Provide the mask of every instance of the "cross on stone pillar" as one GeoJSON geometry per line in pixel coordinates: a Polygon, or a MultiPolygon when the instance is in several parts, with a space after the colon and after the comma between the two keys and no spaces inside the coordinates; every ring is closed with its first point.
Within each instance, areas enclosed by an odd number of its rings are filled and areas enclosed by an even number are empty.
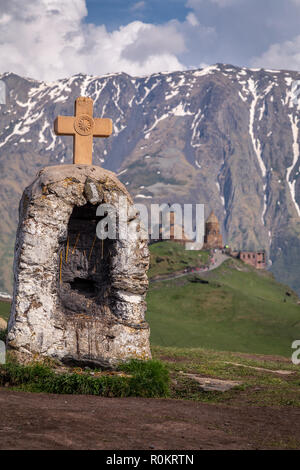
{"type": "Polygon", "coordinates": [[[78,97],[75,102],[75,116],[59,116],[55,119],[54,126],[55,135],[73,135],[73,164],[86,164],[91,165],[92,163],[93,137],[109,137],[112,132],[112,123],[111,119],[105,118],[93,118],[93,99],[86,97],[78,97]]]}

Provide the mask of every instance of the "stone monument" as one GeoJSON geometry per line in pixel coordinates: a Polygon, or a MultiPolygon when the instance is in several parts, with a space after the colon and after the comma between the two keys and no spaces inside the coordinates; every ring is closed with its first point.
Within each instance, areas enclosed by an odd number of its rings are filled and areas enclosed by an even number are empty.
{"type": "Polygon", "coordinates": [[[75,102],[75,117],[58,117],[55,121],[55,132],[60,135],[74,135],[74,164],[48,167],[41,170],[31,185],[25,189],[20,203],[18,227],[15,248],[14,271],[14,289],[12,306],[8,327],[7,349],[19,362],[24,363],[49,357],[66,364],[84,366],[112,367],[131,358],[147,359],[151,357],[149,341],[149,328],[145,320],[146,303],[145,298],[148,285],[147,274],[149,259],[147,239],[129,193],[113,173],[92,164],[92,136],[107,137],[113,132],[111,119],[93,119],[93,102],[90,98],[80,97],[75,102]],[[97,224],[104,218],[96,212],[99,205],[105,203],[115,208],[117,220],[120,210],[120,196],[126,204],[127,237],[99,239],[96,232],[97,224]]]}

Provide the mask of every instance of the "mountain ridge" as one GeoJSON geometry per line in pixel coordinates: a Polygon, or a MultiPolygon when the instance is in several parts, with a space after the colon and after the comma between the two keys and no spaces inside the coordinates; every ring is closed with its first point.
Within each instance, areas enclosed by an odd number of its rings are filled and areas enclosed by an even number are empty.
{"type": "Polygon", "coordinates": [[[279,280],[288,284],[299,293],[300,255],[299,105],[293,86],[300,78],[300,72],[253,69],[223,64],[218,64],[202,69],[154,74],[144,77],[132,77],[123,73],[95,77],[82,74],[48,83],[22,77],[8,73],[0,75],[7,87],[7,105],[0,105],[0,214],[2,222],[0,229],[0,290],[11,290],[11,270],[18,201],[23,190],[42,166],[72,162],[72,139],[68,137],[56,137],[53,131],[53,120],[58,115],[73,115],[74,100],[77,96],[84,95],[94,98],[94,116],[113,118],[114,132],[110,139],[94,139],[94,163],[116,172],[138,202],[151,203],[203,203],[206,207],[206,216],[213,208],[221,222],[224,239],[236,249],[265,249],[273,264],[271,268],[279,280]]]}

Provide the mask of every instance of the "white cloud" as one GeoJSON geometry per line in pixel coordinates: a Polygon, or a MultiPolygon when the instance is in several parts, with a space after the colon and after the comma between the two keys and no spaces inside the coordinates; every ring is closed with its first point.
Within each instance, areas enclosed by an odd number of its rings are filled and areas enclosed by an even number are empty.
{"type": "Polygon", "coordinates": [[[220,6],[221,7],[225,7],[230,6],[235,4],[240,3],[240,0],[211,0],[211,2],[220,6]]]}
{"type": "Polygon", "coordinates": [[[11,19],[11,16],[6,14],[3,14],[0,18],[0,24],[4,24],[3,25],[8,23],[11,19]]]}
{"type": "Polygon", "coordinates": [[[273,44],[259,57],[254,58],[251,62],[253,66],[260,67],[278,69],[278,68],[283,69],[300,70],[300,34],[292,40],[286,41],[282,43],[277,43],[273,44]]]}
{"type": "Polygon", "coordinates": [[[146,64],[149,59],[154,56],[158,56],[166,54],[177,54],[182,52],[185,50],[184,39],[182,35],[176,30],[176,22],[170,22],[165,25],[158,26],[140,23],[138,23],[138,33],[134,41],[127,45],[122,52],[122,57],[134,61],[136,61],[141,64],[146,64]]]}
{"type": "MultiPolygon", "coordinates": [[[[195,9],[199,9],[203,3],[208,2],[212,3],[219,6],[220,7],[226,7],[243,2],[245,0],[188,0],[186,6],[195,9]]],[[[297,1],[299,0],[295,0],[293,1],[297,1]]]]}
{"type": "Polygon", "coordinates": [[[186,21],[191,25],[195,27],[195,26],[199,26],[199,22],[196,16],[193,12],[189,12],[186,18],[186,21]]]}
{"type": "Polygon", "coordinates": [[[131,7],[131,10],[136,11],[136,10],[140,10],[144,9],[146,5],[145,2],[146,1],[140,1],[136,3],[131,7]]]}
{"type": "Polygon", "coordinates": [[[9,0],[0,0],[0,11],[6,11],[0,17],[0,56],[1,72],[7,71],[17,73],[24,76],[47,80],[51,80],[72,75],[79,72],[98,75],[113,72],[124,72],[134,75],[144,75],[160,71],[172,71],[186,68],[178,61],[177,54],[184,51],[184,36],[177,28],[175,22],[157,26],[136,21],[109,33],[104,25],[84,24],[84,19],[87,14],[86,4],[85,0],[25,0],[9,0]]]}

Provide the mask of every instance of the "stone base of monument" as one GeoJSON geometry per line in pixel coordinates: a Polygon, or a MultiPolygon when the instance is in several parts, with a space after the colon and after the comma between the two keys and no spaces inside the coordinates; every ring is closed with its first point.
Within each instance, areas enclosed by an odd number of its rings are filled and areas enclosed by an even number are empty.
{"type": "Polygon", "coordinates": [[[49,357],[71,365],[106,367],[115,367],[118,363],[132,358],[147,359],[151,357],[149,341],[149,328],[145,320],[145,298],[148,282],[146,273],[149,265],[149,255],[147,241],[132,201],[129,194],[113,173],[93,165],[66,165],[50,167],[41,170],[33,183],[25,190],[20,204],[19,221],[15,249],[14,272],[14,290],[12,308],[8,326],[8,350],[19,362],[24,363],[49,357]],[[115,207],[117,222],[120,210],[120,195],[126,203],[126,218],[128,233],[126,238],[120,237],[118,232],[115,239],[100,240],[96,235],[96,227],[105,215],[97,216],[97,207],[103,202],[115,207]]]}

